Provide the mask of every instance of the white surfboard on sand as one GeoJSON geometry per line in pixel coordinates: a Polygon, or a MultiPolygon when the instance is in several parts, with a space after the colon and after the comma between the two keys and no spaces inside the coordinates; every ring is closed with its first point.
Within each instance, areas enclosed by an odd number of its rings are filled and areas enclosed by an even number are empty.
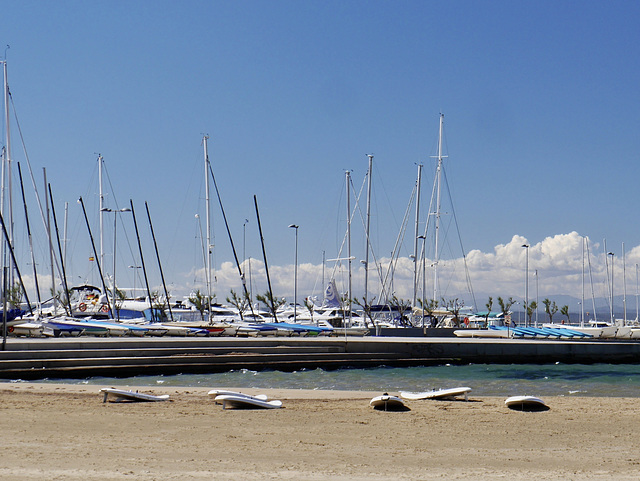
{"type": "Polygon", "coordinates": [[[262,408],[267,409],[282,408],[282,402],[278,400],[267,401],[254,396],[242,395],[222,394],[217,396],[213,399],[218,403],[222,403],[224,410],[229,406],[237,408],[262,408]]]}
{"type": "Polygon", "coordinates": [[[227,395],[244,397],[257,399],[265,402],[268,398],[266,394],[251,395],[239,392],[227,390],[213,389],[208,392],[208,395],[216,397],[220,395],[227,395]]]}
{"type": "Polygon", "coordinates": [[[511,396],[505,400],[505,405],[511,409],[520,410],[540,410],[549,409],[545,402],[541,399],[537,397],[533,396],[521,395],[516,396],[511,396]]]}
{"type": "Polygon", "coordinates": [[[148,402],[165,401],[169,399],[169,395],[162,395],[158,396],[154,395],[136,392],[128,390],[124,390],[113,388],[102,388],[100,391],[104,394],[103,403],[107,401],[108,396],[111,395],[114,397],[116,402],[129,401],[143,401],[148,402]]]}
{"type": "Polygon", "coordinates": [[[472,389],[469,387],[454,387],[456,388],[440,389],[418,393],[410,392],[401,392],[400,394],[402,398],[412,400],[435,399],[452,399],[458,396],[464,395],[465,402],[468,400],[468,394],[472,389]]]}
{"type": "Polygon", "coordinates": [[[386,393],[375,397],[371,399],[370,404],[374,409],[388,411],[398,411],[407,409],[402,399],[396,396],[390,395],[386,393]]]}

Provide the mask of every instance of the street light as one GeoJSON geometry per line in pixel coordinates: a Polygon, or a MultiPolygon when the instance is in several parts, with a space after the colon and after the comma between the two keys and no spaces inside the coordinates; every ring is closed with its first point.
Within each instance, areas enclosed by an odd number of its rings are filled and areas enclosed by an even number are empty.
{"type": "MultiPolygon", "coordinates": [[[[113,269],[112,273],[113,277],[112,304],[115,311],[116,316],[119,321],[119,311],[116,307],[116,254],[116,243],[117,221],[117,214],[124,212],[131,212],[131,208],[114,209],[106,208],[102,208],[101,211],[104,212],[110,212],[114,213],[114,231],[113,254],[113,269]]],[[[113,310],[111,314],[114,314],[113,310]]]]}
{"type": "Polygon", "coordinates": [[[522,247],[526,249],[526,264],[525,287],[525,304],[524,308],[525,314],[525,326],[528,326],[527,316],[529,307],[528,294],[528,278],[529,256],[529,244],[523,244],[522,247]]]}
{"type": "Polygon", "coordinates": [[[294,278],[294,323],[297,322],[297,275],[298,253],[298,231],[299,225],[292,224],[287,227],[295,229],[295,255],[294,278]]]}

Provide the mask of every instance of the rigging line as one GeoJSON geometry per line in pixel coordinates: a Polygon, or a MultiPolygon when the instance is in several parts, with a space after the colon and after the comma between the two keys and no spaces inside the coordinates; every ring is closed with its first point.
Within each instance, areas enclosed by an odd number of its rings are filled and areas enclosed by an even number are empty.
{"type": "Polygon", "coordinates": [[[586,241],[587,251],[587,256],[589,271],[590,283],[592,298],[592,304],[594,317],[594,321],[598,322],[597,321],[597,317],[595,305],[595,296],[593,284],[592,267],[590,257],[590,251],[589,247],[590,241],[588,237],[587,238],[587,243],[586,241]]]}
{"type": "Polygon", "coordinates": [[[33,240],[29,220],[24,188],[22,173],[19,161],[17,164],[19,177],[24,210],[25,220],[27,230],[28,240],[30,248],[30,254],[34,277],[34,281],[38,304],[38,308],[41,308],[41,298],[39,285],[37,275],[37,271],[34,252],[33,247],[33,240]]]}
{"type": "MultiPolygon", "coordinates": [[[[363,228],[365,232],[365,249],[369,250],[373,258],[374,267],[378,268],[378,263],[370,236],[370,233],[366,230],[365,219],[362,210],[360,206],[360,199],[367,181],[367,179],[370,174],[369,172],[365,177],[360,191],[357,197],[356,202],[356,207],[360,217],[363,228]]],[[[368,269],[368,266],[365,266],[365,269],[368,269]]],[[[380,277],[380,275],[377,276],[380,277]]]]}
{"type": "MultiPolygon", "coordinates": [[[[40,198],[39,193],[34,177],[29,157],[26,150],[26,146],[20,124],[17,115],[14,102],[11,93],[9,92],[9,97],[13,110],[16,123],[21,141],[25,158],[34,190],[39,210],[43,224],[46,228],[47,223],[45,219],[45,215],[40,198]]],[[[52,251],[54,263],[58,272],[58,274],[62,279],[62,272],[55,250],[52,251]]],[[[45,228],[50,245],[52,245],[51,233],[45,228]]]]}
{"type": "Polygon", "coordinates": [[[410,201],[407,206],[400,229],[399,229],[398,234],[385,276],[381,281],[380,300],[385,299],[385,302],[388,302],[388,295],[393,293],[391,292],[385,292],[387,289],[387,281],[391,281],[389,288],[390,290],[393,283],[393,273],[397,265],[400,247],[402,244],[406,230],[406,226],[408,222],[412,205],[416,194],[416,190],[417,186],[415,184],[410,197],[410,201]]]}
{"type": "Polygon", "coordinates": [[[395,224],[396,229],[401,229],[401,224],[398,224],[397,219],[393,214],[394,211],[393,206],[390,200],[390,197],[385,187],[385,183],[383,181],[382,177],[380,177],[376,169],[376,181],[373,188],[377,189],[378,184],[380,185],[384,194],[384,198],[387,202],[387,206],[389,210],[391,218],[395,224]]]}
{"type": "MultiPolygon", "coordinates": [[[[50,204],[52,212],[54,223],[59,254],[61,259],[63,259],[62,247],[60,240],[56,213],[55,209],[54,200],[52,193],[51,185],[52,184],[48,183],[48,188],[50,200],[51,204],[50,204]]],[[[70,299],[66,273],[64,264],[61,260],[63,286],[65,291],[65,295],[67,302],[67,306],[64,308],[68,307],[68,315],[72,315],[72,308],[70,299]]]]}
{"type": "Polygon", "coordinates": [[[18,276],[19,282],[22,288],[25,299],[29,308],[30,313],[33,315],[33,312],[24,283],[22,279],[14,253],[14,250],[9,242],[9,238],[7,230],[5,224],[4,219],[0,213],[0,221],[5,240],[7,244],[10,255],[13,262],[14,268],[18,276]]]}
{"type": "Polygon", "coordinates": [[[468,266],[467,261],[466,253],[463,245],[454,205],[453,200],[451,193],[445,168],[443,165],[442,171],[444,178],[445,184],[449,199],[451,207],[454,224],[457,232],[465,268],[465,274],[467,282],[467,286],[469,289],[475,306],[477,306],[475,296],[471,282],[469,270],[468,266]]]}
{"type": "MultiPolygon", "coordinates": [[[[341,264],[339,259],[342,257],[342,252],[345,245],[348,239],[347,240],[348,235],[347,231],[345,231],[340,248],[338,252],[337,261],[332,270],[330,278],[334,278],[337,269],[341,264]]],[[[349,216],[348,222],[351,223],[356,211],[358,204],[358,199],[364,187],[364,182],[361,191],[355,199],[355,203],[354,207],[349,216]]],[[[349,177],[350,181],[354,191],[356,190],[351,177],[349,177]]]]}
{"type": "MultiPolygon", "coordinates": [[[[120,217],[120,222],[122,229],[130,255],[133,260],[134,264],[137,262],[133,247],[125,225],[122,216],[117,216],[116,214],[116,223],[118,217],[120,217]]],[[[115,210],[120,210],[119,204],[116,197],[115,190],[112,183],[106,163],[103,166],[103,174],[106,176],[108,185],[109,186],[113,201],[115,205],[115,210]]]]}
{"type": "MultiPolygon", "coordinates": [[[[213,180],[214,185],[218,199],[223,218],[229,238],[237,268],[243,287],[246,300],[248,300],[251,311],[252,317],[255,318],[255,315],[246,282],[245,276],[241,268],[231,233],[221,199],[220,193],[217,184],[211,165],[211,163],[208,163],[209,171],[213,180]]],[[[265,268],[266,266],[266,254],[265,256],[265,268]]]]}
{"type": "Polygon", "coordinates": [[[403,242],[409,217],[409,213],[416,197],[417,186],[415,183],[403,218],[402,224],[398,231],[398,233],[387,271],[384,279],[380,278],[381,283],[380,300],[385,296],[386,283],[397,264],[397,257],[399,257],[400,246],[403,242]]]}

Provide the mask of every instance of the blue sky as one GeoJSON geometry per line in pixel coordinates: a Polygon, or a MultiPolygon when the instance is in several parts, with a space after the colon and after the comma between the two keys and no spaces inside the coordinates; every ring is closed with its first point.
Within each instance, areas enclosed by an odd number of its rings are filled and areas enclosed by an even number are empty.
{"type": "MultiPolygon", "coordinates": [[[[246,218],[246,256],[262,260],[253,201],[257,195],[268,258],[281,295],[291,296],[294,235],[288,224],[299,224],[299,262],[308,266],[300,275],[300,296],[316,292],[322,253],[333,258],[344,233],[344,171],[350,169],[358,190],[367,171],[367,154],[374,154],[372,239],[378,257],[390,256],[413,187],[418,163],[425,164],[423,199],[429,199],[440,112],[445,113],[446,171],[464,248],[484,254],[482,264],[494,262],[500,246],[531,244],[530,270],[540,269],[540,292],[579,296],[581,254],[571,233],[590,237],[603,263],[603,238],[618,257],[624,241],[629,271],[640,258],[632,251],[639,243],[635,220],[639,197],[636,174],[640,145],[639,3],[635,2],[371,1],[107,2],[2,1],[1,45],[6,45],[11,92],[35,176],[46,166],[59,216],[69,201],[69,268],[75,278],[93,279],[86,261],[91,250],[76,199],[81,196],[95,206],[97,152],[103,155],[113,191],[107,197],[107,207],[123,207],[133,198],[140,223],[148,201],[167,279],[176,295],[185,294],[201,282],[202,259],[194,214],[204,215],[201,135],[208,132],[210,157],[240,257],[246,218]],[[548,262],[548,245],[577,257],[569,268],[548,262]]],[[[481,295],[523,296],[523,253],[521,247],[501,263],[471,273],[481,295]],[[513,268],[513,280],[503,285],[505,265],[513,268]]],[[[233,258],[217,206],[213,203],[218,297],[224,300],[234,276],[221,265],[233,258]]],[[[130,220],[121,227],[134,248],[119,243],[122,283],[131,286],[135,240],[130,220]]],[[[25,159],[16,127],[12,126],[13,160],[25,159]]],[[[354,231],[354,255],[363,258],[362,228],[354,231]]],[[[402,255],[411,254],[411,232],[402,255]]],[[[146,239],[145,261],[154,259],[146,239]]],[[[396,291],[407,296],[399,282],[396,291]]]]}

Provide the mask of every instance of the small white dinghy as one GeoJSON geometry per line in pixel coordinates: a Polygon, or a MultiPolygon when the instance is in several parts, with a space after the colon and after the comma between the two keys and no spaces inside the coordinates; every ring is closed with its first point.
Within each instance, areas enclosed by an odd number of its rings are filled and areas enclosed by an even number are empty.
{"type": "Polygon", "coordinates": [[[548,410],[549,408],[543,400],[539,398],[534,396],[522,395],[512,396],[505,400],[505,405],[511,409],[525,411],[537,411],[548,410]]]}
{"type": "Polygon", "coordinates": [[[105,404],[109,395],[115,397],[115,402],[132,401],[154,402],[159,401],[165,401],[169,399],[169,395],[162,395],[158,396],[154,395],[136,392],[128,390],[122,390],[114,388],[102,388],[100,391],[104,394],[103,401],[105,404]]]}
{"type": "Polygon", "coordinates": [[[377,410],[390,411],[399,411],[408,410],[402,399],[396,396],[390,395],[387,393],[382,394],[384,395],[377,396],[371,399],[370,406],[377,410]]]}
{"type": "Polygon", "coordinates": [[[282,408],[282,401],[276,400],[268,401],[264,395],[256,396],[252,396],[240,394],[220,394],[213,399],[218,403],[222,403],[223,409],[227,409],[228,405],[235,408],[262,408],[267,409],[282,408]]]}
{"type": "Polygon", "coordinates": [[[458,396],[464,395],[464,400],[468,402],[468,394],[472,389],[469,387],[454,387],[456,388],[440,389],[418,393],[410,392],[400,392],[401,397],[405,399],[414,400],[433,399],[437,400],[450,399],[454,399],[458,396]]]}

